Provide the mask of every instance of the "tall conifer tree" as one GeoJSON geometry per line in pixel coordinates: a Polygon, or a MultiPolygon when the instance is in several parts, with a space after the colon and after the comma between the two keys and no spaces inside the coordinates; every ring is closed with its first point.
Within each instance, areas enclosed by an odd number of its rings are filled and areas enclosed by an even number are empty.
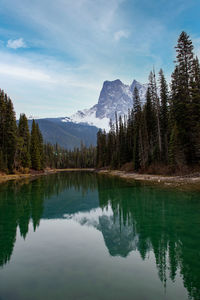
{"type": "Polygon", "coordinates": [[[192,67],[192,71],[190,81],[190,91],[191,95],[190,110],[190,124],[191,130],[190,128],[191,142],[190,148],[191,162],[192,164],[200,163],[200,67],[198,58],[196,57],[193,61],[192,67]]]}
{"type": "Polygon", "coordinates": [[[162,69],[161,69],[159,73],[160,91],[161,108],[160,109],[160,120],[161,134],[162,150],[161,155],[162,159],[165,163],[167,162],[168,154],[168,104],[169,96],[167,83],[162,69]]]}
{"type": "Polygon", "coordinates": [[[174,117],[176,121],[177,130],[179,135],[178,137],[184,150],[184,156],[187,163],[191,162],[191,145],[192,140],[191,133],[191,119],[190,110],[191,104],[190,81],[192,73],[193,57],[193,47],[192,42],[189,36],[184,32],[182,32],[179,37],[177,45],[175,48],[177,53],[175,70],[172,77],[172,101],[174,117]]]}
{"type": "Polygon", "coordinates": [[[32,121],[31,139],[30,152],[31,158],[31,162],[32,168],[36,170],[40,170],[41,168],[40,154],[39,141],[38,133],[36,125],[35,120],[32,121]]]}
{"type": "Polygon", "coordinates": [[[25,114],[21,114],[19,119],[18,128],[18,135],[21,140],[22,145],[21,148],[20,154],[20,159],[22,167],[27,168],[29,168],[31,164],[30,153],[30,135],[27,118],[25,114]]]}
{"type": "Polygon", "coordinates": [[[5,151],[7,158],[7,163],[8,169],[11,173],[13,170],[14,166],[14,162],[17,145],[17,129],[15,113],[11,99],[6,97],[6,114],[5,123],[6,133],[4,138],[5,140],[5,151]]]}
{"type": "Polygon", "coordinates": [[[141,127],[140,129],[141,123],[141,106],[139,94],[137,87],[134,88],[133,96],[133,100],[134,106],[133,104],[134,118],[134,128],[133,132],[134,136],[133,151],[133,166],[135,170],[138,170],[140,167],[140,155],[139,151],[140,147],[140,143],[141,127]]]}

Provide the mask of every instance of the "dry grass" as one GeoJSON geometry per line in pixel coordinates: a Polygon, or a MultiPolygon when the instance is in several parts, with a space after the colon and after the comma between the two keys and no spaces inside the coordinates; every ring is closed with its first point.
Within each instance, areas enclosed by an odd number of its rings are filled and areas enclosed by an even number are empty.
{"type": "Polygon", "coordinates": [[[28,174],[12,174],[6,175],[8,174],[2,174],[1,172],[0,177],[0,183],[1,183],[12,180],[16,180],[21,179],[28,178],[32,175],[28,174]]]}
{"type": "Polygon", "coordinates": [[[38,171],[31,169],[26,169],[20,170],[20,172],[15,170],[14,173],[15,174],[8,174],[1,172],[0,173],[0,183],[7,182],[5,181],[15,180],[32,178],[43,175],[54,174],[59,172],[63,172],[82,171],[88,171],[92,172],[95,170],[93,169],[54,169],[47,168],[44,170],[38,171]]]}

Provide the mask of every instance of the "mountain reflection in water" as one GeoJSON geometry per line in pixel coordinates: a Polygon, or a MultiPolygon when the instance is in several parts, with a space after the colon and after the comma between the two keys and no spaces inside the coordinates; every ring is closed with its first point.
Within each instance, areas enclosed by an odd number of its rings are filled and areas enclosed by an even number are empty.
{"type": "Polygon", "coordinates": [[[76,173],[71,173],[62,173],[48,176],[44,176],[32,181],[9,182],[0,186],[0,266],[4,267],[10,261],[16,241],[17,227],[22,237],[26,239],[31,223],[35,232],[40,225],[40,219],[71,219],[83,226],[95,228],[102,233],[105,245],[112,257],[121,257],[126,258],[132,251],[139,251],[142,260],[148,260],[150,251],[154,253],[158,275],[165,287],[168,280],[175,281],[177,272],[179,272],[190,299],[200,299],[200,220],[199,216],[200,206],[200,193],[191,192],[185,193],[179,191],[165,190],[144,185],[136,182],[131,184],[116,178],[109,178],[105,176],[82,172],[76,173]]]}

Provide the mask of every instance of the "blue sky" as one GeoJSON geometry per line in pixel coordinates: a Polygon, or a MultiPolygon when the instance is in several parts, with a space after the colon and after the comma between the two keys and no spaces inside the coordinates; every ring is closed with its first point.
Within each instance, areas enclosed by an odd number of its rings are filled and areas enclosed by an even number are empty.
{"type": "Polygon", "coordinates": [[[157,72],[162,67],[168,80],[173,69],[173,61],[175,57],[175,46],[179,35],[182,30],[186,31],[192,38],[196,54],[200,57],[200,0],[105,0],[0,0],[0,87],[6,91],[13,101],[17,116],[21,112],[38,117],[47,117],[68,116],[79,109],[88,108],[96,103],[104,80],[113,80],[119,78],[125,83],[130,84],[134,78],[143,83],[147,82],[149,72],[154,66],[157,72]]]}

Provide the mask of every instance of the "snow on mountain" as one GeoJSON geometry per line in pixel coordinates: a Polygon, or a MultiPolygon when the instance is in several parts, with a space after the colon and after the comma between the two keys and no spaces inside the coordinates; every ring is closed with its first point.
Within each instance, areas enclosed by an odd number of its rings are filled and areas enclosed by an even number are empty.
{"type": "Polygon", "coordinates": [[[96,105],[89,109],[84,109],[83,111],[79,111],[70,117],[69,118],[67,117],[62,120],[64,122],[69,122],[85,124],[98,127],[98,128],[102,128],[106,130],[107,132],[109,129],[109,125],[110,119],[106,117],[102,118],[100,118],[96,117],[96,105]]]}
{"type": "Polygon", "coordinates": [[[99,96],[98,103],[89,109],[84,109],[83,111],[79,111],[70,117],[67,117],[62,120],[64,122],[69,122],[87,124],[95,126],[99,128],[105,129],[107,131],[109,130],[109,126],[110,118],[113,122],[115,118],[115,111],[119,115],[123,115],[128,113],[128,109],[131,109],[133,106],[133,91],[136,85],[138,89],[142,105],[145,101],[145,96],[147,88],[147,84],[141,84],[134,79],[130,86],[123,84],[119,79],[112,81],[105,81],[99,96]]]}

